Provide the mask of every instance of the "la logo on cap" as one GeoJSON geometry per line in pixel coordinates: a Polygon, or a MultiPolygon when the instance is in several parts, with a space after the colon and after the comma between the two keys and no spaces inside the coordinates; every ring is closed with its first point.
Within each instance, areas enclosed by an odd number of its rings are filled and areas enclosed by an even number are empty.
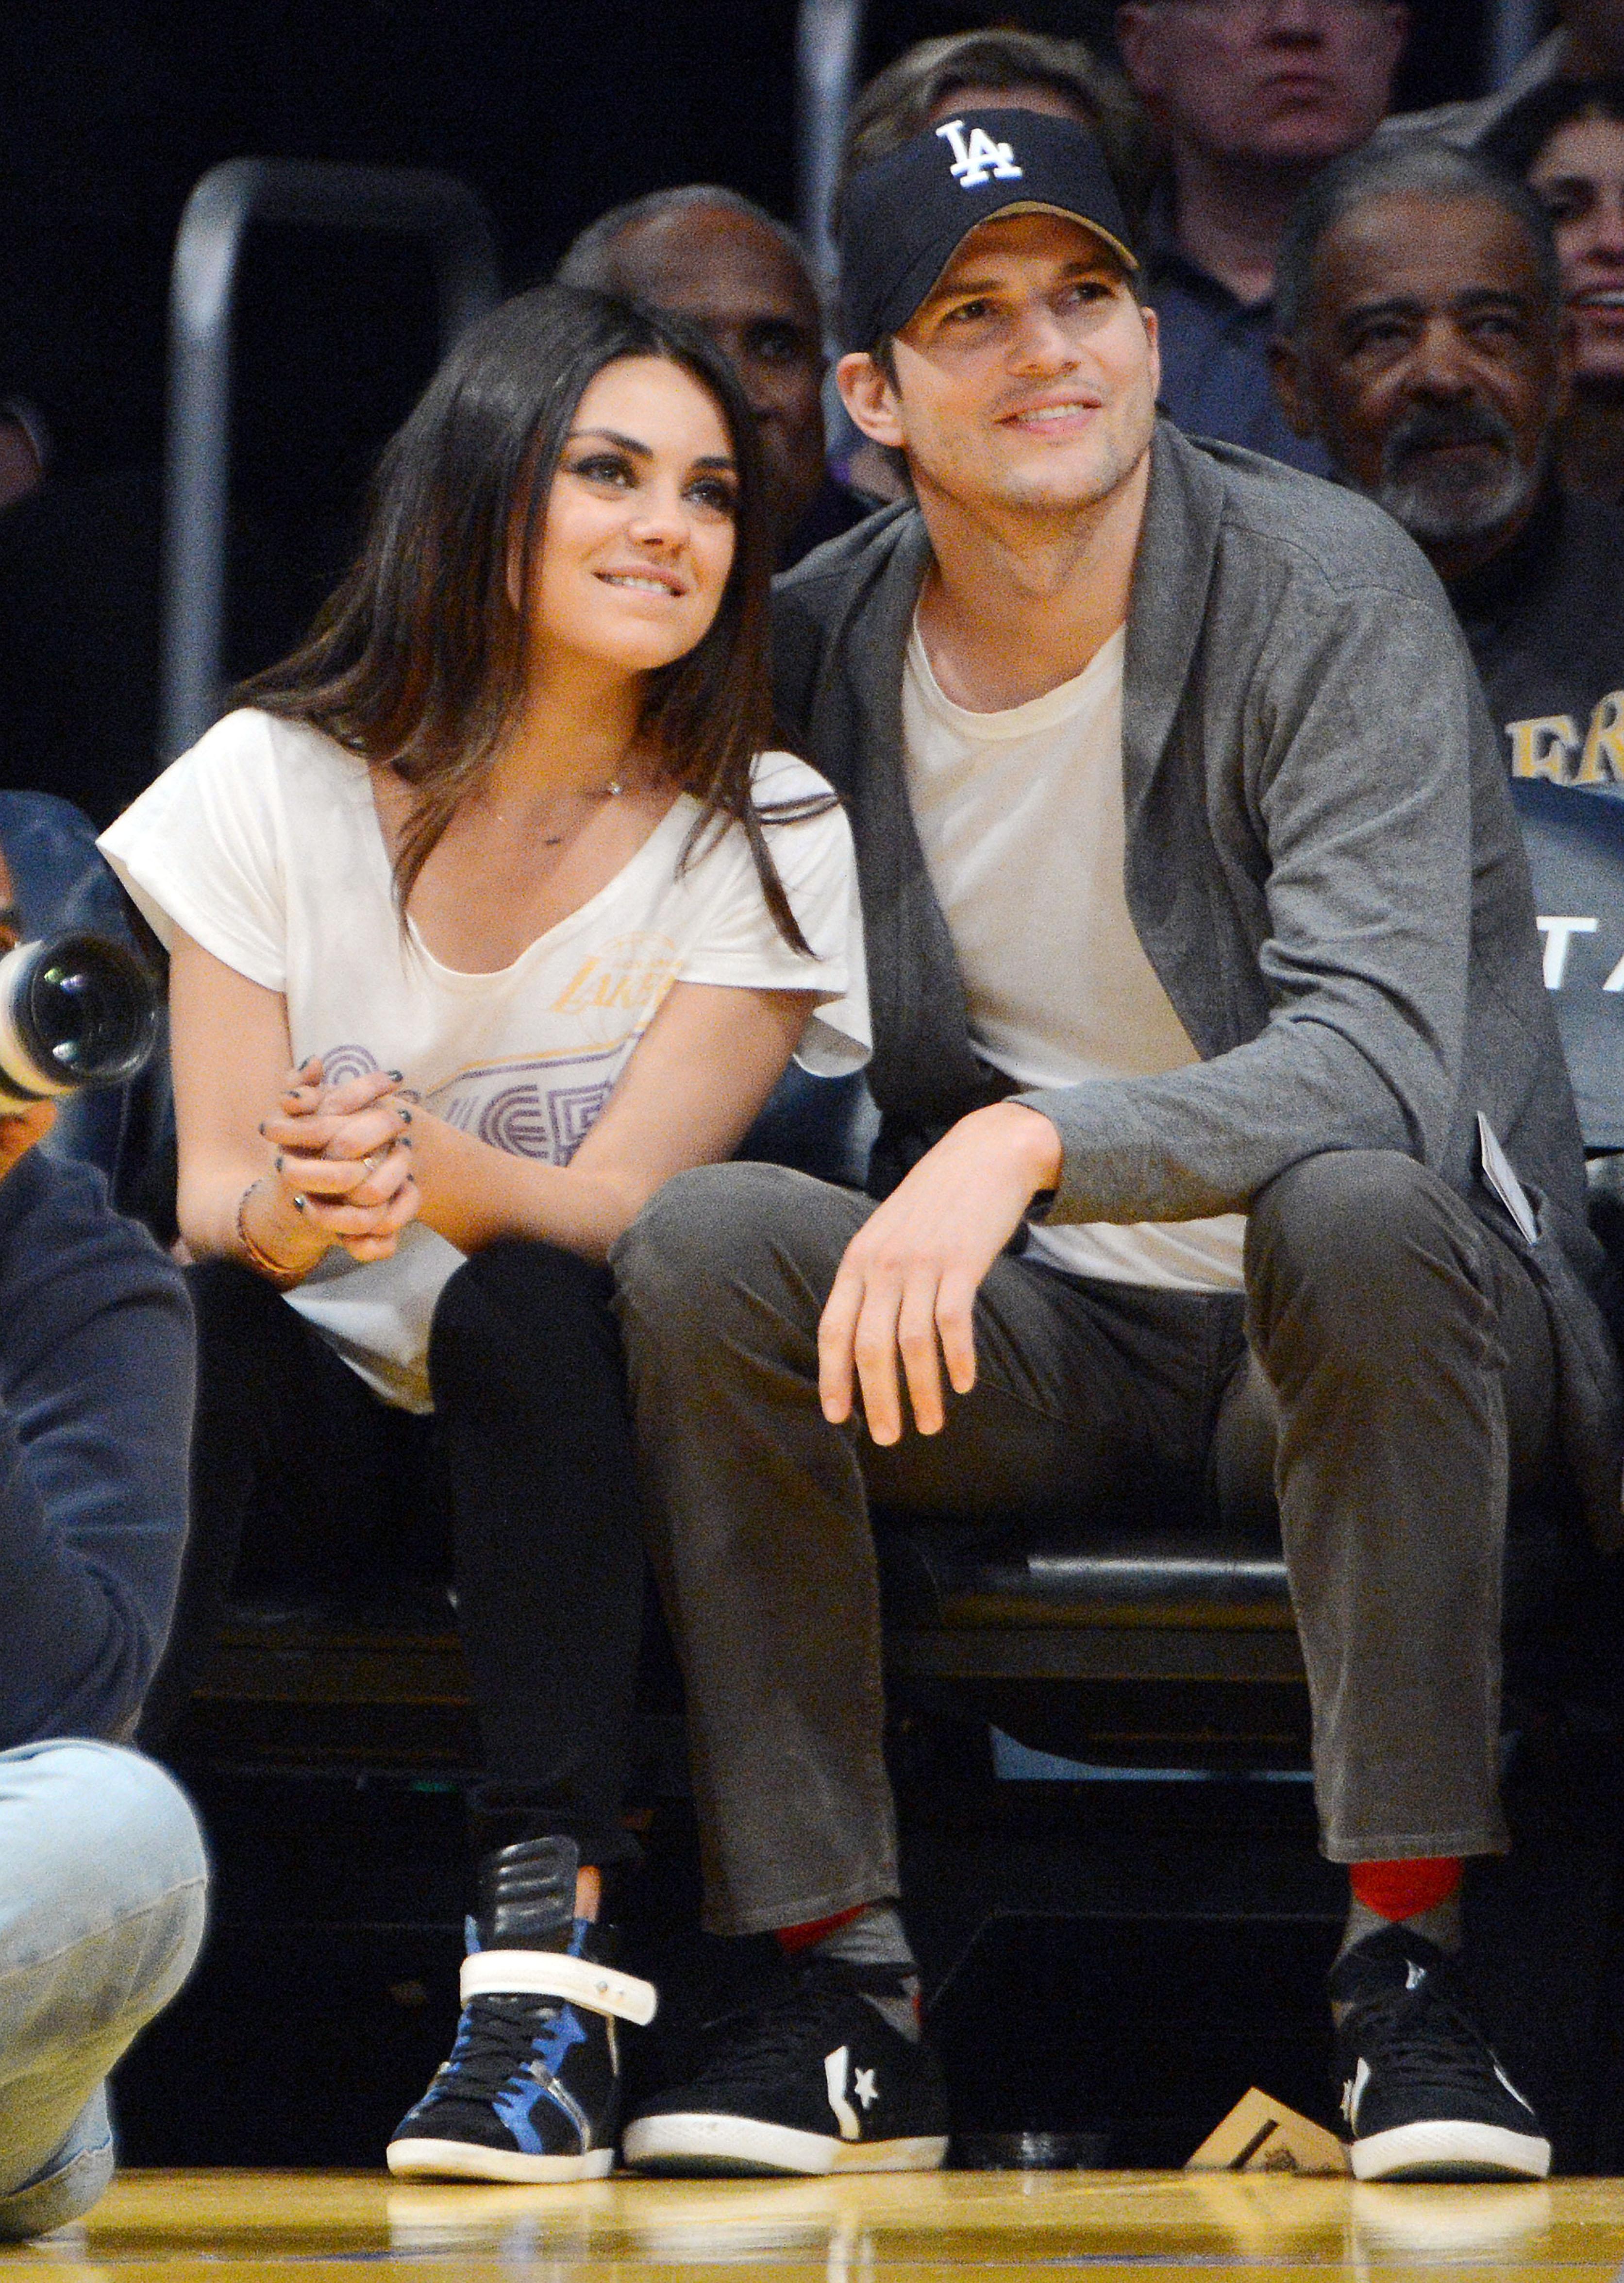
{"type": "Polygon", "coordinates": [[[1020,179],[1024,171],[1014,160],[1010,143],[995,141],[982,127],[975,127],[966,139],[962,120],[949,121],[936,130],[936,136],[948,140],[954,153],[954,162],[950,170],[964,190],[977,187],[995,176],[1001,179],[1020,179]]]}

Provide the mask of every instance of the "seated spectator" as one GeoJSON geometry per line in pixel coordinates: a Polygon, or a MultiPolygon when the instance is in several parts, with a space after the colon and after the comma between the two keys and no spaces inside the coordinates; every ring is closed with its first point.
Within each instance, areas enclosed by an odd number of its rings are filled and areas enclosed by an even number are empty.
{"type": "MultiPolygon", "coordinates": [[[[1084,43],[1013,28],[997,27],[927,39],[909,48],[867,82],[853,107],[842,165],[842,184],[858,168],[929,128],[938,128],[959,110],[1019,108],[1042,115],[1070,119],[1097,135],[1127,212],[1137,216],[1146,195],[1148,163],[1143,113],[1119,74],[1101,64],[1084,43]]],[[[896,501],[907,496],[905,468],[900,458],[859,435],[847,464],[853,479],[884,500],[896,501]]],[[[837,190],[834,220],[838,227],[841,196],[837,190]]]]}
{"type": "Polygon", "coordinates": [[[1131,82],[1167,143],[1167,179],[1152,203],[1146,232],[1146,296],[1159,316],[1162,406],[1186,432],[1243,445],[1315,473],[1327,472],[1321,448],[1290,429],[1270,386],[1268,363],[1277,253],[1291,207],[1320,167],[1366,141],[1387,111],[1409,16],[1396,0],[1294,0],[1283,7],[1263,0],[1123,0],[1115,15],[1119,43],[1131,82]]]}
{"type": "Polygon", "coordinates": [[[1624,513],[1566,492],[1556,468],[1555,439],[1563,392],[1562,299],[1550,233],[1539,205],[1520,184],[1474,153],[1420,140],[1376,144],[1321,175],[1294,219],[1282,254],[1275,372],[1291,419],[1326,445],[1340,478],[1386,507],[1419,543],[1443,580],[1479,668],[1524,827],[1551,988],[1589,1147],[1624,1148],[1624,1100],[1617,1081],[1624,1010],[1624,801],[1582,797],[1624,792],[1624,513]]]}
{"type": "Polygon", "coordinates": [[[1386,121],[1379,133],[1385,137],[1419,134],[1468,148],[1480,143],[1529,95],[1563,81],[1624,74],[1624,0],[1556,0],[1557,24],[1522,60],[1504,85],[1487,96],[1397,115],[1386,121]]]}
{"type": "Polygon", "coordinates": [[[182,1231],[194,1256],[201,1363],[195,1450],[198,1559],[182,1605],[194,1648],[222,1598],[250,1504],[269,1492],[309,1539],[359,1551],[422,1507],[454,1539],[458,1611],[485,1741],[478,1955],[463,1969],[465,2011],[453,2054],[390,2144],[393,2171],[559,2181],[602,2176],[614,2161],[619,2075],[614,2019],[647,2020],[653,1990],[615,1971],[598,1918],[604,1882],[635,1855],[621,1800],[643,1601],[641,1523],[605,1251],[669,1174],[733,1150],[791,1055],[860,1063],[866,1032],[849,829],[822,780],[767,744],[766,512],[753,420],[729,364],[695,326],[573,288],[547,287],[511,301],[465,336],[387,452],[365,549],[302,650],[269,673],[104,837],[103,847],[169,948],[182,1231]]]}
{"type": "Polygon", "coordinates": [[[961,109],[989,110],[1017,108],[1034,113],[1073,120],[1096,135],[1127,211],[1131,214],[1144,191],[1147,162],[1142,111],[1118,72],[1102,64],[1084,42],[999,27],[920,41],[867,82],[853,105],[843,160],[843,178],[961,109]]]}
{"type": "Polygon", "coordinates": [[[569,247],[556,274],[559,283],[628,297],[683,316],[700,327],[734,366],[755,416],[767,482],[774,564],[781,569],[862,519],[876,504],[834,479],[826,466],[821,388],[825,366],[822,307],[806,256],[793,231],[739,193],[714,185],[691,185],[656,192],[613,209],[590,224],[569,247]]]}
{"type": "Polygon", "coordinates": [[[0,2239],[27,2237],[60,2226],[97,2201],[114,2166],[104,2080],[119,2055],[182,1983],[201,1943],[206,1868],[201,1836],[185,1798],[162,1770],[120,1745],[131,1730],[169,1621],[183,1539],[192,1363],[190,1321],[179,1274],[144,1232],[110,1210],[98,1175],[38,1149],[52,1122],[50,1104],[0,1118],[0,1585],[6,1613],[0,1656],[0,2239]]]}
{"type": "Polygon", "coordinates": [[[1571,393],[1558,430],[1563,479],[1570,490],[1619,504],[1624,502],[1624,76],[1590,81],[1559,79],[1526,97],[1483,139],[1483,152],[1528,183],[1550,215],[1560,266],[1571,393]]]}
{"type": "Polygon", "coordinates": [[[711,1930],[776,1936],[795,1964],[782,1993],[731,2022],[626,2129],[626,2161],[658,2168],[921,2169],[942,2161],[948,2121],[918,2014],[886,1764],[874,1510],[1001,1531],[1045,1513],[1106,1521],[1128,1485],[1205,1482],[1214,1516],[1276,1500],[1311,1697],[1321,1845],[1350,1872],[1349,1916],[1330,1985],[1351,2165],[1360,2178],[1543,2174],[1550,2146],[1474,2023],[1459,1971],[1461,1859],[1506,1847],[1497,1784],[1502,1566],[1513,1503],[1556,1499],[1617,1544],[1622,1391],[1595,1291],[1604,1266],[1497,742],[1436,578],[1402,530],[1364,499],[1155,419],[1156,331],[1100,148],[1070,121],[1010,110],[964,113],[957,144],[928,130],[859,170],[843,205],[842,393],[859,427],[909,460],[916,503],[871,519],[774,590],[780,715],[829,776],[852,790],[870,936],[879,1136],[866,1196],[756,1165],[703,1166],[666,1184],[613,1250],[655,1555],[685,1671],[711,1930]]]}

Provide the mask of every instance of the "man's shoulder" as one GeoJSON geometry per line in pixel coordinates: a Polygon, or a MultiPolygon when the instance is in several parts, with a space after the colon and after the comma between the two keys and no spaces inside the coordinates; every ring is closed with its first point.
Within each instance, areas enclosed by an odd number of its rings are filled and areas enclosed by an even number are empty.
{"type": "Polygon", "coordinates": [[[779,574],[773,582],[773,613],[817,618],[835,605],[843,596],[882,574],[891,560],[898,543],[921,524],[920,511],[912,499],[874,510],[850,529],[817,546],[791,568],[779,574]]]}
{"type": "Polygon", "coordinates": [[[921,550],[928,548],[920,511],[911,501],[878,511],[851,531],[825,543],[773,582],[772,627],[774,698],[781,721],[791,743],[807,736],[813,694],[834,644],[861,658],[871,658],[897,613],[884,607],[888,594],[901,606],[902,589],[886,583],[894,569],[916,585],[921,550]]]}
{"type": "Polygon", "coordinates": [[[1470,148],[1480,143],[1523,97],[1562,75],[1566,41],[1560,27],[1546,35],[1522,61],[1504,85],[1487,96],[1447,103],[1431,108],[1391,115],[1377,128],[1375,140],[1385,143],[1405,137],[1418,137],[1470,148]]]}
{"type": "Polygon", "coordinates": [[[1435,608],[1445,607],[1441,588],[1424,554],[1390,515],[1358,493],[1256,453],[1214,440],[1179,440],[1185,449],[1200,455],[1216,474],[1221,489],[1217,575],[1322,595],[1328,600],[1384,595],[1435,608]]]}

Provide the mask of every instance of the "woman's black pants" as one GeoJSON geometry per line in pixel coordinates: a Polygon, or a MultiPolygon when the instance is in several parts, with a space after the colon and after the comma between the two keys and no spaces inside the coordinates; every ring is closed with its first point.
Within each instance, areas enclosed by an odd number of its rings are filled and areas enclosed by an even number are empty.
{"type": "Polygon", "coordinates": [[[609,1865],[637,1855],[620,1818],[642,1618],[643,1555],[620,1350],[606,1270],[544,1243],[505,1240],[470,1258],[447,1282],[434,1314],[429,1362],[435,1414],[423,1420],[383,1403],[270,1286],[237,1263],[211,1261],[188,1271],[198,1323],[199,1376],[193,1453],[192,1535],[170,1649],[150,1704],[142,1738],[159,1739],[213,1641],[252,1531],[246,1582],[260,1593],[276,1591],[279,1555],[340,1592],[385,1548],[401,1548],[417,1516],[438,1535],[449,1522],[459,1622],[483,1735],[486,1770],[473,1803],[482,1819],[507,1837],[548,1831],[574,1837],[586,1864],[609,1865]]]}

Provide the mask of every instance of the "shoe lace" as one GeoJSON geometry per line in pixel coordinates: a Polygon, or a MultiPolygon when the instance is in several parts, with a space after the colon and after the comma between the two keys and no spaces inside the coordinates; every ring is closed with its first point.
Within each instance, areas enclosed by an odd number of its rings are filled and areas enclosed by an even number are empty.
{"type": "Polygon", "coordinates": [[[452,2053],[439,2071],[434,2090],[442,2097],[493,2099],[514,2076],[528,2066],[532,2041],[556,2019],[562,2007],[562,2000],[482,1997],[474,1999],[464,2010],[452,2053]]]}
{"type": "Polygon", "coordinates": [[[1478,2088],[1495,2069],[1494,2053],[1461,1999],[1436,1986],[1431,1974],[1418,1989],[1380,1997],[1363,2006],[1357,2026],[1359,2049],[1387,2085],[1467,2091],[1478,2088]]]}

